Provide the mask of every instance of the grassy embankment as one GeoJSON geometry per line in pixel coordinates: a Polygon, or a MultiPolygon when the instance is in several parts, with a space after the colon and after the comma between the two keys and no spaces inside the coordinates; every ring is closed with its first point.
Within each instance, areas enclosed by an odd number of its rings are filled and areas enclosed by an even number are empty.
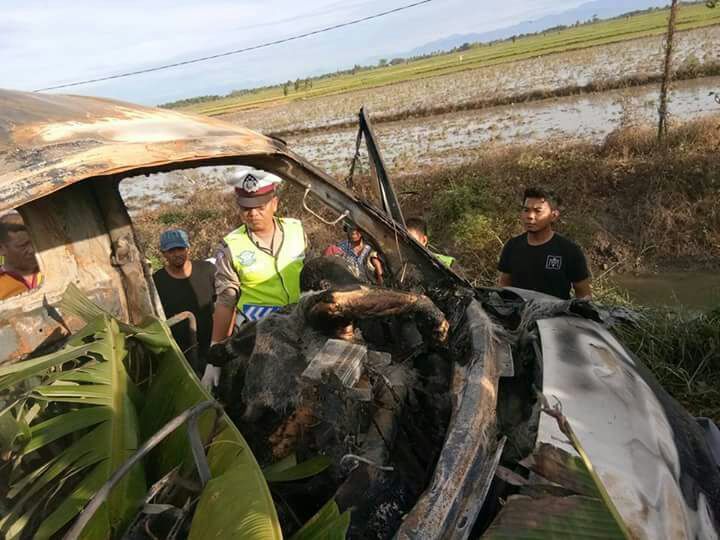
{"type": "MultiPolygon", "coordinates": [[[[409,81],[526,59],[553,53],[565,52],[645,37],[661,35],[666,31],[668,10],[660,10],[651,12],[558,30],[485,45],[475,45],[464,51],[439,55],[400,64],[315,80],[312,88],[295,90],[291,87],[287,95],[283,94],[283,85],[263,89],[240,96],[224,98],[183,107],[186,111],[209,115],[218,115],[261,107],[280,105],[293,101],[338,94],[355,90],[373,88],[404,81],[409,81]]],[[[709,9],[702,4],[681,6],[677,26],[678,31],[693,29],[720,23],[720,10],[709,9]]]]}
{"type": "Polygon", "coordinates": [[[544,185],[556,191],[564,202],[559,228],[584,247],[597,274],[610,270],[625,271],[715,269],[720,268],[720,207],[717,203],[720,192],[720,132],[717,117],[677,125],[671,131],[665,145],[658,145],[653,127],[626,127],[613,132],[600,144],[578,142],[542,143],[530,146],[502,146],[480,152],[476,163],[402,178],[400,190],[408,193],[402,201],[408,212],[428,216],[434,242],[458,257],[470,274],[481,282],[490,282],[495,277],[494,265],[503,241],[520,231],[518,213],[523,187],[530,185],[544,185]]]}
{"type": "MultiPolygon", "coordinates": [[[[528,147],[502,147],[482,152],[474,164],[398,179],[396,183],[407,215],[420,214],[429,218],[432,241],[439,250],[456,256],[468,276],[479,284],[493,282],[495,265],[503,241],[520,231],[517,216],[523,186],[537,183],[555,189],[566,201],[558,229],[580,243],[588,254],[597,278],[607,271],[658,268],[719,268],[720,259],[720,133],[717,118],[675,126],[663,146],[656,143],[654,130],[628,127],[611,134],[603,144],[569,143],[564,146],[540,144],[528,147]]],[[[623,339],[657,375],[661,383],[693,413],[720,419],[720,311],[704,316],[659,309],[638,308],[644,315],[638,327],[620,329],[623,339]]],[[[189,231],[197,258],[210,255],[222,232],[231,230],[239,221],[231,198],[215,191],[196,193],[189,201],[152,210],[135,217],[147,254],[159,261],[155,240],[163,228],[180,225],[189,231]]],[[[312,245],[319,250],[340,233],[307,216],[304,221],[312,245]]],[[[601,279],[597,291],[600,301],[627,303],[627,298],[608,285],[607,279],[601,279]]],[[[300,192],[285,196],[283,213],[306,217],[300,205],[300,192]]]]}
{"type": "Polygon", "coordinates": [[[623,342],[649,366],[663,386],[696,416],[709,416],[720,422],[720,306],[704,316],[679,310],[635,306],[607,279],[607,270],[720,268],[720,126],[717,119],[691,122],[674,128],[665,146],[657,144],[654,130],[628,127],[611,134],[603,144],[568,144],[564,147],[538,145],[528,148],[503,148],[486,153],[473,165],[404,180],[403,189],[422,194],[435,190],[434,196],[414,195],[405,205],[429,217],[432,241],[458,257],[470,277],[481,283],[492,283],[502,241],[519,232],[518,213],[522,187],[535,184],[553,187],[566,201],[559,230],[578,241],[589,255],[596,278],[596,300],[612,304],[626,304],[642,314],[637,326],[615,329],[623,342]]]}

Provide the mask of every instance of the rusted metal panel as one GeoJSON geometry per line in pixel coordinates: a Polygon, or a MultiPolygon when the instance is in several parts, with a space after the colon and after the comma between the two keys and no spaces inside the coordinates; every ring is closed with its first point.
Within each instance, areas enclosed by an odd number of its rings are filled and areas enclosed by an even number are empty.
{"type": "Polygon", "coordinates": [[[30,354],[38,354],[70,331],[74,331],[84,326],[81,321],[71,318],[58,322],[58,314],[53,309],[70,283],[74,283],[105,309],[123,320],[128,320],[128,309],[121,276],[111,261],[111,244],[102,218],[89,185],[80,185],[28,204],[20,209],[32,238],[41,271],[45,277],[40,287],[27,293],[3,300],[0,304],[0,336],[4,339],[0,350],[0,363],[16,360],[30,354]]]}
{"type": "MultiPolygon", "coordinates": [[[[702,489],[703,476],[718,476],[712,463],[702,473],[701,449],[688,447],[687,437],[694,421],[687,412],[674,404],[674,418],[667,413],[659,395],[641,375],[642,368],[607,330],[592,321],[576,317],[557,317],[539,321],[543,363],[543,393],[552,405],[559,401],[562,411],[633,537],[638,538],[718,538],[712,520],[717,508],[711,508],[702,489]]],[[[547,415],[541,415],[538,438],[538,452],[546,445],[556,446],[572,454],[578,455],[559,430],[555,419],[547,415]]]]}
{"type": "Polygon", "coordinates": [[[149,285],[152,282],[143,263],[143,256],[137,246],[136,240],[129,215],[120,195],[117,184],[112,184],[108,182],[94,182],[92,186],[96,196],[112,246],[112,264],[120,271],[128,306],[130,322],[139,324],[149,315],[156,315],[152,292],[149,285]]]}
{"type": "Polygon", "coordinates": [[[299,156],[288,150],[283,142],[219,120],[91,97],[39,94],[0,90],[0,211],[22,205],[78,182],[92,178],[113,182],[127,176],[213,164],[240,164],[258,167],[275,173],[303,188],[308,188],[327,205],[340,213],[346,210],[375,242],[387,259],[389,270],[402,278],[408,263],[414,264],[432,280],[444,277],[454,283],[464,283],[452,272],[436,262],[398,225],[377,210],[363,203],[349,190],[299,156]]]}
{"type": "Polygon", "coordinates": [[[500,373],[496,356],[497,342],[493,332],[494,326],[477,301],[473,300],[467,308],[467,321],[472,347],[470,362],[466,366],[454,365],[452,388],[453,400],[453,411],[445,442],[429,488],[421,497],[403,522],[396,535],[396,539],[439,538],[465,539],[469,537],[472,527],[485,499],[501,455],[503,444],[497,440],[496,416],[498,384],[500,373]]]}
{"type": "Polygon", "coordinates": [[[184,161],[203,160],[224,157],[275,153],[285,148],[282,143],[238,126],[207,118],[90,97],[40,94],[0,90],[0,210],[16,207],[46,195],[63,187],[90,177],[112,175],[126,171],[184,161]]]}

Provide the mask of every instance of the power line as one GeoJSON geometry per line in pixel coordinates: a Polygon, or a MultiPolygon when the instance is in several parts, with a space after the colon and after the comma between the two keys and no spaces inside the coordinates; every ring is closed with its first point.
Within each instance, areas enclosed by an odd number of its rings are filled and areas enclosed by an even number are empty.
{"type": "Polygon", "coordinates": [[[108,76],[41,88],[32,91],[39,92],[78,86],[98,82],[124,78],[202,62],[264,48],[289,42],[368,21],[413,8],[435,0],[420,0],[413,3],[371,15],[285,38],[243,48],[207,56],[154,67],[117,74],[108,76]]]}

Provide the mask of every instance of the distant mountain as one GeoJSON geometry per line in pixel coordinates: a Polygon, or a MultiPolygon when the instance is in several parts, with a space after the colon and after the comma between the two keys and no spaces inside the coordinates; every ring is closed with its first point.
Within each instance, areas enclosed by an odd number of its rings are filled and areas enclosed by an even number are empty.
{"type": "Polygon", "coordinates": [[[486,42],[504,39],[517,35],[540,32],[546,29],[561,25],[572,25],[578,21],[585,22],[594,18],[605,19],[615,17],[629,12],[668,5],[668,0],[595,0],[583,4],[573,9],[550,15],[545,16],[535,20],[527,21],[511,26],[482,33],[456,34],[423,45],[403,54],[397,55],[404,58],[423,55],[441,51],[448,51],[465,43],[486,42]]]}

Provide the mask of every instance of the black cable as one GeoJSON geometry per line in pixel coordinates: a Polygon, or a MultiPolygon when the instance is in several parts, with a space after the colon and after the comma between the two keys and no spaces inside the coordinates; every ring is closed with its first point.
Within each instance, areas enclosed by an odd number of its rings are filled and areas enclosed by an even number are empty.
{"type": "Polygon", "coordinates": [[[382,12],[308,32],[289,37],[244,48],[179,62],[113,75],[36,89],[32,92],[39,92],[83,85],[98,82],[128,77],[167,69],[206,61],[237,54],[281,44],[330,31],[364,22],[432,2],[433,0],[421,0],[416,2],[382,12]]]}

